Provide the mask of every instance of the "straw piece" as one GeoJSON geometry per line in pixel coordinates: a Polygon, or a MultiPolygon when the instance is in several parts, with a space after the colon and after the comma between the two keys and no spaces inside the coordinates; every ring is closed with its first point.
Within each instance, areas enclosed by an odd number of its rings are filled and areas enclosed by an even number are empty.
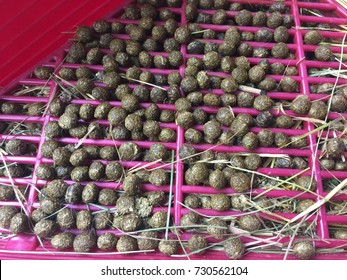
{"type": "Polygon", "coordinates": [[[323,199],[318,201],[314,204],[298,215],[289,221],[289,223],[292,223],[303,217],[309,213],[317,209],[326,203],[329,202],[332,197],[333,197],[341,190],[347,185],[347,179],[345,179],[335,188],[326,195],[323,199]]]}
{"type": "Polygon", "coordinates": [[[172,151],[172,160],[170,176],[170,183],[169,198],[168,202],[167,219],[166,224],[165,237],[166,241],[168,239],[168,235],[170,220],[170,215],[172,200],[172,192],[174,176],[174,151],[172,151]]]}
{"type": "Polygon", "coordinates": [[[306,30],[312,30],[329,31],[337,32],[346,33],[347,31],[345,30],[338,29],[336,28],[330,28],[314,27],[295,27],[295,29],[306,30]]]}
{"type": "Polygon", "coordinates": [[[336,0],[337,3],[341,5],[344,9],[347,9],[347,2],[344,0],[336,0]]]}
{"type": "MultiPolygon", "coordinates": [[[[287,182],[288,178],[287,180],[283,180],[273,177],[266,175],[256,171],[252,171],[247,169],[235,167],[230,165],[228,165],[228,167],[241,171],[251,173],[265,177],[280,182],[279,184],[275,185],[277,187],[287,182]]],[[[306,169],[299,172],[291,177],[292,179],[304,172],[307,171],[306,169]]],[[[317,196],[320,196],[314,192],[310,191],[311,190],[304,189],[304,191],[307,192],[308,192],[317,196]]],[[[300,189],[303,189],[303,188],[295,183],[293,181],[292,185],[300,189]]],[[[257,196],[261,196],[263,194],[261,194],[257,196]]]]}
{"type": "Polygon", "coordinates": [[[176,228],[175,228],[172,230],[175,235],[176,235],[182,249],[187,259],[190,260],[190,258],[182,242],[178,232],[176,228]]]}
{"type": "Polygon", "coordinates": [[[307,214],[304,219],[302,219],[297,227],[294,231],[291,237],[285,252],[284,257],[283,259],[286,260],[290,249],[292,246],[295,236],[296,236],[301,224],[302,224],[307,216],[307,214]]]}
{"type": "MultiPolygon", "coordinates": [[[[301,174],[311,169],[309,167],[307,168],[303,170],[302,170],[294,175],[284,180],[268,189],[255,197],[255,199],[261,196],[262,196],[272,190],[286,183],[287,183],[301,174]]],[[[297,186],[299,186],[298,184],[297,186]]]]}
{"type": "MultiPolygon", "coordinates": [[[[54,76],[68,85],[74,88],[87,100],[89,99],[88,96],[87,96],[79,90],[72,84],[68,81],[55,74],[54,75],[54,76]]],[[[71,95],[73,95],[73,94],[60,84],[60,87],[66,92],[71,95]]],[[[59,82],[57,80],[57,82],[59,86],[59,82]]]]}
{"type": "Polygon", "coordinates": [[[192,35],[203,33],[211,30],[209,29],[204,29],[206,30],[202,30],[191,32],[192,35]]]}
{"type": "Polygon", "coordinates": [[[282,244],[278,244],[279,242],[279,240],[272,242],[270,240],[277,238],[274,236],[265,239],[254,236],[249,232],[232,226],[229,227],[229,228],[231,232],[232,233],[238,236],[246,236],[252,239],[256,240],[256,243],[262,242],[273,245],[274,246],[282,248],[283,246],[282,244]]]}
{"type": "MultiPolygon", "coordinates": [[[[26,87],[25,89],[18,91],[13,94],[13,96],[17,96],[26,95],[28,93],[33,92],[37,90],[41,90],[39,91],[42,92],[45,90],[49,90],[49,87],[43,86],[38,86],[34,87],[26,87]]],[[[39,93],[38,94],[39,96],[39,93]]]]}
{"type": "Polygon", "coordinates": [[[50,95],[47,105],[42,115],[42,117],[46,117],[45,116],[50,108],[50,106],[52,102],[55,97],[57,91],[54,91],[53,94],[50,95]]]}
{"type": "Polygon", "coordinates": [[[44,219],[45,220],[50,218],[62,211],[64,209],[68,207],[68,205],[65,205],[65,206],[61,208],[57,211],[50,215],[42,219],[44,219]]]}
{"type": "Polygon", "coordinates": [[[317,128],[310,131],[300,136],[297,140],[293,141],[290,142],[286,144],[281,146],[280,148],[283,148],[293,143],[294,142],[306,137],[317,132],[326,128],[327,127],[328,127],[335,122],[342,120],[340,119],[342,118],[337,118],[339,119],[336,119],[322,125],[323,126],[317,127],[317,128]]]}
{"type": "Polygon", "coordinates": [[[162,90],[166,91],[166,89],[157,85],[150,83],[135,79],[129,77],[125,77],[127,76],[123,74],[119,75],[123,78],[128,80],[137,82],[143,84],[158,88],[162,90]]]}
{"type": "Polygon", "coordinates": [[[263,95],[267,93],[266,92],[265,90],[258,89],[248,86],[243,85],[239,85],[238,88],[239,90],[249,92],[251,93],[263,95]]]}
{"type": "Polygon", "coordinates": [[[303,121],[314,123],[325,124],[326,122],[322,120],[313,118],[303,117],[293,117],[294,120],[298,120],[303,121]]]}
{"type": "Polygon", "coordinates": [[[92,127],[92,128],[87,131],[87,133],[82,137],[84,138],[81,138],[75,146],[75,149],[78,149],[84,142],[90,134],[95,128],[96,127],[92,127]]]}
{"type": "Polygon", "coordinates": [[[139,167],[137,166],[142,164],[140,164],[140,163],[136,166],[133,167],[128,170],[129,173],[134,173],[140,170],[145,169],[162,161],[161,159],[158,159],[152,162],[146,163],[146,164],[139,167]]]}
{"type": "Polygon", "coordinates": [[[255,208],[261,212],[265,213],[266,214],[282,220],[288,222],[289,222],[289,219],[286,218],[281,216],[281,215],[276,214],[269,211],[264,208],[263,208],[258,205],[254,203],[255,204],[251,204],[249,201],[248,203],[249,205],[253,205],[255,208]]]}

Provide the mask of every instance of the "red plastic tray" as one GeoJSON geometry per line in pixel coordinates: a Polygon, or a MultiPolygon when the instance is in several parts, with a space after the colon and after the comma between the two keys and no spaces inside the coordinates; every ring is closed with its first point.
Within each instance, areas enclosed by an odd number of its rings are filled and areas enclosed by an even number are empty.
{"type": "Polygon", "coordinates": [[[12,1],[0,1],[0,33],[2,38],[2,42],[0,48],[0,88],[5,86],[10,82],[48,56],[55,50],[63,45],[69,38],[73,37],[77,26],[82,25],[90,25],[96,20],[103,17],[122,4],[125,0],[102,0],[98,1],[86,0],[63,0],[54,2],[43,0],[34,0],[30,1],[20,0],[12,1]]]}

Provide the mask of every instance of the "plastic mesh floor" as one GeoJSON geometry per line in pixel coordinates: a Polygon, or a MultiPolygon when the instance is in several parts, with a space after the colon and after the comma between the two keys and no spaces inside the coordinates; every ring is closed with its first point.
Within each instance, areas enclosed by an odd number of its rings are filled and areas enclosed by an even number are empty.
{"type": "MultiPolygon", "coordinates": [[[[274,100],[281,101],[283,105],[269,110],[275,116],[287,115],[300,118],[289,128],[279,128],[274,125],[268,128],[274,133],[284,133],[290,137],[304,135],[308,142],[302,147],[259,147],[253,150],[247,150],[241,144],[223,145],[213,143],[189,144],[199,153],[205,151],[245,156],[252,152],[263,157],[262,166],[251,174],[254,185],[250,192],[243,193],[248,201],[257,201],[257,196],[262,196],[278,206],[254,208],[251,204],[240,211],[233,203],[226,212],[201,207],[192,209],[202,215],[204,225],[209,218],[216,216],[226,217],[234,235],[240,235],[246,246],[246,252],[242,259],[283,259],[289,246],[287,259],[296,259],[291,248],[299,240],[308,240],[316,246],[316,259],[347,259],[347,239],[334,239],[337,230],[347,230],[347,193],[342,189],[324,204],[324,198],[347,177],[347,171],[343,156],[336,160],[335,168],[324,169],[320,162],[326,153],[324,143],[333,138],[344,138],[346,128],[344,120],[346,112],[328,112],[326,123],[336,120],[341,126],[334,129],[308,118],[307,114],[297,115],[286,106],[299,95],[306,95],[311,101],[320,100],[328,102],[331,95],[331,87],[335,86],[337,91],[346,83],[345,76],[334,70],[346,69],[346,65],[338,59],[323,62],[314,60],[313,54],[318,46],[305,44],[303,38],[309,30],[305,28],[323,24],[319,31],[330,43],[330,48],[337,58],[347,52],[341,45],[345,35],[341,26],[347,25],[347,11],[333,1],[312,2],[300,1],[285,1],[294,23],[290,29],[287,44],[291,57],[273,58],[270,54],[266,57],[271,64],[279,62],[288,67],[296,67],[297,71],[291,78],[299,85],[297,92],[270,91],[266,94],[274,100]],[[253,233],[238,229],[238,218],[247,213],[257,216],[262,222],[262,230],[253,233]],[[297,189],[293,179],[300,175],[313,176],[318,186],[311,191],[297,189]],[[303,200],[322,202],[320,206],[292,223],[299,214],[296,209],[303,200]],[[278,166],[278,159],[285,159],[289,157],[294,158],[307,165],[300,169],[297,165],[278,166]],[[266,190],[262,180],[255,178],[277,179],[278,186],[266,190]],[[332,72],[319,76],[312,74],[328,68],[332,72]],[[319,87],[330,83],[330,91],[319,87]],[[279,230],[289,223],[286,230],[279,230]]],[[[58,78],[61,68],[76,69],[84,65],[92,71],[94,86],[106,88],[100,76],[104,68],[100,62],[95,64],[71,63],[65,61],[67,56],[71,42],[63,48],[58,50],[41,65],[53,68],[55,74],[49,80],[36,78],[32,69],[2,91],[0,98],[2,104],[10,103],[19,105],[18,113],[6,114],[3,108],[0,117],[2,131],[0,135],[3,146],[0,183],[6,186],[17,186],[24,194],[20,203],[17,199],[1,200],[0,206],[13,206],[30,216],[34,210],[40,207],[39,194],[49,181],[39,178],[36,171],[42,164],[54,166],[54,160],[42,156],[42,147],[47,139],[46,124],[60,120],[48,112],[44,115],[30,115],[30,104],[39,103],[41,107],[52,102],[58,96],[62,96],[77,84],[76,78],[68,81],[58,78]],[[25,155],[12,155],[6,152],[6,143],[12,139],[19,139],[28,145],[25,155]],[[22,170],[12,173],[7,170],[17,165],[23,166],[22,170]]],[[[141,192],[162,190],[169,196],[172,189],[172,205],[153,206],[153,213],[163,210],[169,211],[171,218],[170,225],[180,225],[181,217],[192,211],[185,197],[192,194],[209,201],[209,196],[221,193],[232,197],[239,195],[228,183],[225,188],[218,190],[201,183],[190,185],[185,178],[185,173],[190,166],[179,159],[179,149],[187,143],[186,130],[172,121],[159,123],[161,129],[172,129],[175,133],[175,140],[171,142],[161,142],[170,152],[169,159],[165,162],[150,160],[121,160],[124,169],[129,170],[142,167],[149,170],[160,167],[173,177],[171,187],[169,181],[159,187],[147,182],[141,185],[141,192]],[[175,156],[175,161],[170,163],[171,150],[175,156]]],[[[0,258],[63,259],[79,259],[83,258],[98,259],[173,259],[159,252],[124,254],[94,250],[92,254],[82,254],[71,251],[60,252],[53,248],[48,238],[40,240],[31,232],[13,235],[6,229],[1,229],[0,258]]],[[[156,140],[146,138],[140,141],[110,139],[107,135],[107,129],[111,123],[105,118],[77,121],[84,129],[93,121],[101,135],[88,136],[83,141],[83,146],[119,147],[126,142],[135,142],[144,154],[156,140]]],[[[176,70],[183,78],[186,73],[186,61],[192,57],[202,58],[204,54],[193,54],[188,52],[186,43],[179,47],[184,59],[180,67],[140,68],[156,76],[155,83],[166,90],[169,86],[166,79],[157,74],[166,76],[176,70]]],[[[178,235],[183,244],[196,232],[206,236],[211,245],[222,241],[208,236],[204,227],[185,231],[181,228],[169,231],[169,236],[176,239],[178,235]]],[[[251,36],[251,40],[246,42],[251,47],[270,51],[276,42],[256,42],[253,35],[264,27],[246,26],[238,26],[240,31],[251,36]]],[[[114,209],[114,205],[100,206],[93,203],[63,204],[74,211],[89,210],[94,213],[114,209]]],[[[228,259],[217,245],[201,254],[189,254],[190,259],[228,259]]],[[[188,2],[184,0],[181,7],[161,7],[158,11],[171,10],[181,26],[188,24],[184,11],[188,2]]],[[[271,5],[272,1],[237,0],[244,8],[252,10],[252,14],[271,5]]],[[[218,34],[226,31],[231,26],[199,23],[202,30],[213,30],[218,35],[213,39],[202,39],[206,42],[222,43],[218,34]]],[[[145,109],[155,102],[160,110],[176,111],[175,105],[159,98],[157,102],[147,101],[140,102],[139,108],[145,109]]],[[[105,19],[112,23],[139,24],[140,20],[132,20],[122,17],[123,7],[105,19]]],[[[76,145],[82,141],[69,132],[54,138],[61,146],[76,145]]],[[[114,189],[121,194],[123,183],[101,179],[94,182],[99,189],[114,189]]],[[[231,108],[235,116],[246,113],[256,117],[260,112],[253,108],[244,108],[236,106],[231,108]]],[[[201,109],[213,116],[220,110],[218,106],[201,105],[193,106],[193,110],[201,109]]],[[[87,104],[98,106],[102,101],[73,98],[69,103],[78,105],[87,104]]],[[[197,89],[204,94],[223,95],[222,89],[197,89]]],[[[97,235],[107,232],[123,235],[119,230],[108,227],[96,231],[97,235]]],[[[105,167],[110,161],[97,155],[94,159],[88,159],[88,164],[99,160],[105,167]]],[[[207,70],[210,76],[229,77],[230,73],[207,70]]],[[[263,58],[249,55],[248,59],[252,67],[260,62],[263,58]]],[[[269,74],[268,76],[278,83],[283,79],[284,74],[269,74]]],[[[126,41],[131,37],[123,32],[111,36],[126,41]]],[[[111,107],[121,107],[121,100],[108,100],[111,107]]],[[[168,57],[168,53],[160,49],[149,54],[168,57]]],[[[121,83],[127,83],[131,90],[140,85],[124,79],[121,83]]],[[[202,9],[197,10],[211,16],[215,13],[215,9],[202,9]]],[[[233,19],[239,11],[227,11],[227,19],[233,19]]],[[[253,126],[250,131],[258,133],[264,128],[253,126]]],[[[119,67],[118,73],[126,73],[129,67],[119,67]]],[[[77,234],[82,231],[71,227],[67,231],[77,234]]],[[[86,176],[80,184],[85,185],[92,180],[86,176]]],[[[197,131],[204,131],[204,125],[194,125],[197,131]]],[[[101,49],[103,54],[112,54],[111,49],[101,49]]],[[[67,177],[65,181],[69,186],[75,182],[67,177]]],[[[164,25],[164,21],[154,20],[155,24],[164,25]]],[[[177,254],[186,259],[180,248],[177,254]]],[[[72,169],[66,169],[60,172],[70,173],[72,169]]],[[[134,2],[127,1],[125,7],[134,2]]],[[[214,164],[227,164],[223,161],[214,164]]],[[[165,230],[159,234],[164,235],[165,230]]]]}

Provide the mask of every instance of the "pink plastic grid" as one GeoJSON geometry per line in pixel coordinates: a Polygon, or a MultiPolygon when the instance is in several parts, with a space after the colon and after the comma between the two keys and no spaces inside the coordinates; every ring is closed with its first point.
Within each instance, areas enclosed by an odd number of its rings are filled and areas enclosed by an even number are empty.
{"type": "MultiPolygon", "coordinates": [[[[267,95],[275,99],[293,100],[299,93],[307,95],[311,101],[319,99],[328,100],[329,95],[311,93],[309,84],[317,84],[326,82],[335,83],[335,78],[308,77],[308,69],[327,67],[338,69],[340,62],[322,62],[305,59],[306,53],[313,52],[317,46],[304,45],[303,37],[308,30],[293,28],[288,32],[293,40],[288,46],[290,50],[295,52],[295,60],[269,58],[270,63],[280,62],[286,65],[297,66],[300,74],[292,78],[300,84],[300,93],[271,92],[267,95]]],[[[65,253],[57,252],[47,243],[42,249],[34,235],[18,235],[11,238],[0,241],[1,258],[78,259],[82,258],[105,259],[164,259],[169,258],[158,253],[127,255],[112,255],[102,254],[89,256],[71,252],[65,253]]],[[[283,154],[308,158],[311,169],[302,175],[313,175],[318,183],[317,192],[318,196],[308,193],[302,194],[298,191],[282,190],[274,190],[267,192],[266,197],[292,197],[296,196],[301,199],[308,198],[318,200],[328,194],[323,188],[322,179],[327,178],[336,178],[343,179],[347,178],[347,172],[337,171],[324,171],[320,169],[320,165],[313,155],[316,153],[317,133],[308,136],[309,149],[300,149],[286,148],[280,150],[276,148],[258,148],[253,152],[260,153],[283,154]]],[[[54,97],[58,89],[57,83],[53,80],[48,82],[30,77],[30,73],[26,73],[15,82],[6,87],[1,93],[0,100],[23,104],[38,102],[48,103],[50,99],[54,97]],[[49,87],[50,91],[47,97],[33,97],[11,96],[11,92],[22,85],[32,86],[45,85],[49,87]]],[[[333,1],[329,0],[319,3],[302,2],[294,0],[284,2],[290,9],[296,27],[312,22],[335,24],[347,24],[347,12],[333,1]],[[299,10],[304,8],[322,10],[327,16],[323,17],[300,15],[299,10]]],[[[214,194],[219,192],[229,194],[235,193],[231,188],[217,191],[210,187],[184,185],[184,164],[178,160],[175,165],[175,187],[173,191],[175,198],[171,211],[175,224],[179,224],[181,216],[191,211],[181,206],[184,194],[194,193],[205,194],[214,194]]],[[[332,223],[347,224],[347,216],[326,214],[326,207],[322,206],[317,215],[310,216],[309,221],[317,220],[316,230],[318,238],[314,241],[317,248],[332,248],[345,245],[344,240],[335,240],[330,238],[328,225],[332,223]]],[[[8,156],[3,158],[8,162],[14,162],[32,164],[35,170],[40,163],[52,164],[52,160],[41,158],[40,149],[45,139],[43,130],[41,136],[33,136],[21,135],[14,137],[37,144],[38,150],[37,156],[8,156]]],[[[38,206],[37,192],[33,186],[41,187],[45,185],[46,181],[37,179],[34,171],[31,178],[14,178],[13,182],[21,187],[30,184],[28,201],[25,205],[28,214],[38,206]]],[[[54,53],[51,59],[42,63],[42,65],[53,67],[56,74],[61,67],[77,68],[82,65],[66,63],[62,62],[70,46],[66,46],[54,53]]],[[[47,115],[43,117],[30,117],[23,115],[0,115],[0,121],[32,122],[42,124],[43,128],[49,121],[58,119],[47,115]]],[[[173,124],[160,124],[177,131],[176,143],[163,143],[166,147],[175,151],[178,159],[178,148],[185,143],[184,134],[184,129],[173,124]]],[[[280,176],[292,176],[301,170],[274,168],[261,168],[256,171],[264,174],[280,176]]],[[[290,135],[301,135],[314,129],[314,124],[305,121],[304,129],[293,130],[270,128],[274,132],[284,132],[290,135]]],[[[123,141],[87,139],[84,143],[88,145],[107,146],[120,145],[123,141]]],[[[247,152],[242,146],[219,146],[212,148],[213,151],[230,153],[247,152]]],[[[191,259],[225,259],[224,254],[214,251],[209,251],[201,255],[192,255],[191,259]]],[[[249,253],[243,258],[248,259],[282,259],[283,255],[255,253],[249,253]]],[[[337,254],[318,254],[315,259],[347,259],[347,252],[337,254]]],[[[167,8],[180,15],[180,25],[188,23],[183,12],[188,1],[184,0],[181,8],[167,8]]],[[[237,211],[218,212],[213,210],[197,209],[201,213],[207,215],[237,215],[241,213],[237,211]]],[[[181,50],[184,60],[178,71],[183,77],[185,68],[185,62],[187,58],[198,55],[187,53],[186,45],[182,45],[181,50]]],[[[111,22],[138,23],[138,20],[118,19],[119,9],[106,19],[111,22]]],[[[223,25],[199,24],[203,29],[210,29],[221,32],[226,31],[229,26],[223,25]]],[[[271,6],[273,1],[239,0],[233,2],[271,6]]],[[[248,113],[256,115],[258,110],[246,108],[233,108],[234,114],[248,113]]],[[[329,38],[343,38],[343,34],[338,32],[322,31],[322,35],[329,38]]],[[[57,139],[60,143],[68,144],[77,143],[78,139],[67,137],[57,139]]],[[[173,69],[145,69],[154,74],[168,74],[173,69]]],[[[260,46],[270,48],[275,44],[269,43],[247,42],[254,47],[260,46]]],[[[70,103],[80,104],[89,103],[93,105],[99,105],[99,101],[74,100],[70,103]]],[[[192,145],[199,151],[210,149],[213,145],[206,144],[192,145]]],[[[256,27],[238,26],[241,31],[254,32],[261,28],[256,27]]],[[[134,141],[142,148],[149,148],[152,143],[147,141],[134,141]]],[[[158,104],[159,108],[175,111],[174,105],[166,104],[158,104]]],[[[329,120],[347,115],[333,112],[328,115],[329,120]]],[[[216,113],[217,109],[205,106],[199,106],[208,113],[216,113]]],[[[285,213],[276,213],[287,219],[295,218],[296,214],[285,213]]],[[[347,200],[347,194],[336,195],[333,200],[347,200]]],[[[94,65],[86,65],[91,69],[97,71],[103,70],[102,66],[94,65]]],[[[19,207],[19,202],[0,202],[0,205],[11,205],[19,207]]],[[[121,162],[126,167],[133,167],[139,162],[121,162]]],[[[106,188],[115,186],[102,182],[97,182],[98,186],[106,188]]],[[[14,135],[0,135],[0,140],[10,140],[14,135]]],[[[250,57],[249,62],[254,65],[262,59],[250,57]]],[[[339,47],[331,47],[333,52],[347,52],[339,47]]],[[[251,194],[256,195],[265,191],[260,189],[253,189],[251,194]]],[[[0,183],[11,183],[8,178],[0,177],[0,183]]],[[[130,36],[121,34],[114,37],[127,40],[130,36]]],[[[150,185],[145,185],[143,190],[152,190],[157,189],[150,185]]],[[[190,237],[190,233],[185,233],[180,237],[184,240],[190,237]]],[[[237,12],[227,11],[228,17],[234,17],[237,12]]],[[[121,102],[111,101],[111,106],[119,106],[121,102]]],[[[285,244],[289,242],[289,238],[283,238],[279,241],[285,244]]],[[[278,82],[283,76],[271,75],[278,82]]],[[[76,209],[86,209],[83,205],[72,206],[76,209]]],[[[203,10],[203,13],[212,14],[215,10],[203,10]]],[[[167,53],[152,52],[153,55],[160,54],[167,57],[167,53]]],[[[215,94],[222,94],[222,90],[211,90],[215,94]]],[[[151,103],[142,103],[142,108],[148,107],[151,103]]],[[[345,79],[339,79],[338,84],[345,84],[345,79]]],[[[103,125],[108,125],[108,121],[97,121],[103,125]]],[[[274,115],[282,115],[279,111],[273,110],[274,115]]],[[[166,186],[161,189],[168,192],[170,187],[166,186]]],[[[96,86],[104,86],[104,83],[96,82],[96,86]]],[[[260,128],[251,128],[255,132],[259,132],[260,128]]],[[[292,111],[285,111],[291,115],[296,116],[292,111]]],[[[220,40],[206,40],[221,43],[220,40]]],[[[123,73],[127,68],[119,68],[123,73]]],[[[244,241],[252,241],[244,236],[244,241]]],[[[329,133],[329,137],[334,137],[328,131],[324,134],[329,133]]],[[[217,242],[213,239],[207,239],[211,242],[217,242]]],[[[200,131],[203,126],[196,126],[200,131]]],[[[163,169],[170,169],[169,164],[163,169]]],[[[102,50],[107,54],[110,50],[102,50]]],[[[129,0],[126,5],[134,2],[129,0]]],[[[260,216],[266,219],[266,214],[260,216]]],[[[222,76],[226,73],[217,73],[222,76]]],[[[99,233],[112,230],[103,230],[99,233]]],[[[288,259],[295,258],[289,255],[288,259]]]]}

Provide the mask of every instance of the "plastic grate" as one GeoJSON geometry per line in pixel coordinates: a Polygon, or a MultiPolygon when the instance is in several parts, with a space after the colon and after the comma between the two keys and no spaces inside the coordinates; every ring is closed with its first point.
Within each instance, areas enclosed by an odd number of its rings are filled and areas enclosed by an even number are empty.
{"type": "MultiPolygon", "coordinates": [[[[299,83],[299,93],[277,92],[273,91],[268,93],[271,98],[292,101],[300,94],[305,94],[312,100],[328,100],[330,94],[313,92],[314,85],[329,83],[343,85],[347,82],[345,78],[312,77],[308,74],[310,69],[318,68],[346,69],[346,65],[336,61],[322,62],[309,59],[317,46],[303,44],[303,37],[309,30],[300,28],[311,23],[327,23],[335,26],[347,24],[347,12],[333,1],[311,2],[293,0],[284,2],[290,9],[290,13],[294,20],[294,27],[288,31],[292,42],[287,45],[296,57],[292,59],[281,59],[269,58],[270,63],[280,62],[288,66],[298,66],[298,75],[291,77],[299,83]],[[324,13],[324,17],[302,14],[303,9],[319,10],[324,13]]],[[[281,155],[297,156],[307,159],[310,169],[302,174],[312,176],[317,182],[316,193],[303,193],[293,190],[273,190],[269,191],[259,188],[251,190],[251,195],[255,196],[266,192],[265,196],[271,198],[291,198],[321,200],[329,193],[323,186],[325,179],[346,179],[347,171],[334,171],[322,170],[317,159],[322,153],[321,146],[317,146],[318,137],[337,137],[333,132],[311,133],[316,127],[313,123],[305,121],[302,129],[292,129],[270,128],[273,132],[284,132],[290,136],[310,134],[307,138],[309,146],[303,149],[287,148],[258,148],[251,152],[281,155]]],[[[8,164],[15,162],[31,165],[33,169],[32,174],[24,178],[13,178],[13,183],[22,188],[28,187],[29,191],[25,207],[28,214],[39,206],[37,188],[41,189],[47,182],[36,177],[35,170],[41,164],[53,164],[53,160],[43,158],[40,152],[41,147],[45,139],[43,128],[50,121],[59,119],[48,114],[43,117],[22,115],[0,115],[0,121],[42,125],[42,130],[35,135],[20,135],[0,134],[0,139],[5,142],[15,137],[36,146],[37,154],[28,156],[2,156],[8,164]]],[[[69,252],[57,252],[47,243],[43,249],[33,235],[20,235],[0,240],[0,258],[93,258],[126,259],[130,258],[145,259],[164,259],[169,257],[157,253],[126,255],[108,255],[101,252],[90,256],[69,252]],[[46,254],[46,249],[53,253],[46,254]]],[[[40,80],[33,77],[31,69],[25,76],[5,87],[0,94],[0,103],[9,102],[23,104],[40,102],[47,104],[54,98],[59,90],[59,86],[56,80],[40,80]],[[47,88],[48,95],[42,97],[24,96],[16,96],[12,93],[24,86],[43,86],[47,88]]],[[[181,217],[190,211],[181,204],[186,194],[212,194],[223,193],[231,195],[235,193],[234,189],[228,188],[218,191],[211,187],[187,185],[184,180],[185,164],[178,160],[174,166],[175,175],[174,202],[170,212],[176,225],[179,225],[181,217]]],[[[331,239],[329,228],[332,224],[347,225],[347,215],[329,214],[324,204],[316,214],[310,215],[308,222],[316,222],[316,236],[314,243],[318,249],[328,249],[346,245],[344,240],[331,239]]],[[[69,49],[70,43],[55,52],[48,60],[41,65],[54,68],[56,74],[61,67],[78,68],[80,64],[65,63],[64,59],[69,49]]],[[[178,149],[185,143],[184,129],[173,123],[161,123],[161,128],[169,128],[176,131],[176,143],[162,143],[170,150],[174,151],[179,159],[178,149]]],[[[192,144],[200,152],[210,149],[215,152],[238,153],[249,152],[241,146],[216,146],[212,144],[192,144]]],[[[271,168],[261,168],[256,171],[265,175],[291,177],[301,171],[297,169],[271,168]]],[[[214,216],[238,216],[242,212],[233,210],[220,212],[207,209],[196,209],[200,214],[214,216]]],[[[86,139],[83,145],[111,146],[115,145],[119,147],[124,141],[86,139]]],[[[263,253],[248,253],[244,259],[282,259],[284,255],[263,253]]],[[[201,255],[192,255],[191,259],[225,259],[224,253],[217,251],[209,251],[201,255]]],[[[180,26],[188,23],[184,11],[188,1],[184,0],[181,8],[164,7],[159,9],[169,9],[180,16],[180,26]]],[[[184,60],[181,66],[177,69],[183,78],[186,68],[186,59],[194,56],[202,58],[202,55],[188,54],[187,46],[183,44],[181,50],[184,60]]],[[[106,19],[110,22],[139,23],[139,21],[119,18],[121,10],[117,10],[106,19]]],[[[347,259],[347,253],[344,251],[338,254],[317,254],[316,259],[347,259]]],[[[325,38],[344,40],[345,32],[328,31],[320,31],[325,38]]],[[[199,24],[202,29],[209,29],[219,32],[224,32],[230,27],[226,25],[199,24]]],[[[249,5],[272,5],[272,1],[240,0],[232,1],[249,5]]],[[[236,114],[248,113],[255,116],[259,113],[256,109],[235,107],[232,111],[236,114]]],[[[275,43],[252,42],[246,42],[253,47],[260,47],[271,49],[275,43]]],[[[78,143],[79,139],[68,137],[56,139],[63,145],[78,143]]],[[[99,105],[101,101],[74,99],[70,103],[99,105]]],[[[152,69],[140,68],[155,74],[169,74],[173,69],[152,69]]],[[[328,120],[347,117],[347,113],[329,112],[328,120]]],[[[202,109],[208,113],[215,114],[219,108],[198,105],[195,109],[202,109]]],[[[277,116],[286,113],[292,116],[298,116],[289,110],[271,109],[272,113],[277,116]]],[[[147,164],[143,162],[122,161],[123,166],[127,168],[147,164]]],[[[262,27],[238,26],[240,30],[254,33],[262,27]]],[[[146,141],[135,141],[142,149],[148,149],[154,142],[146,141]]],[[[95,182],[101,188],[115,188],[114,183],[106,182],[95,182]]],[[[157,104],[160,109],[175,111],[174,104],[157,104]]],[[[347,193],[341,193],[334,197],[333,201],[347,201],[347,193]]],[[[11,205],[19,208],[21,203],[14,201],[0,201],[0,205],[11,205]]],[[[335,53],[347,53],[347,49],[332,45],[331,50],[335,53]]],[[[293,213],[275,213],[286,219],[292,219],[298,215],[293,213]]],[[[94,72],[103,71],[102,65],[87,65],[94,72]]],[[[159,190],[154,185],[144,184],[143,191],[159,190]]],[[[0,184],[11,184],[11,178],[0,177],[0,184]]],[[[220,95],[224,93],[219,89],[200,91],[220,95]]],[[[69,208],[78,210],[87,209],[85,205],[70,205],[69,208]]],[[[257,64],[262,58],[249,57],[251,65],[257,64]]],[[[129,39],[129,35],[117,34],[113,37],[124,40],[129,39]]],[[[96,120],[101,126],[109,127],[109,122],[105,120],[96,120]]],[[[279,82],[284,77],[280,75],[267,75],[279,82]]],[[[289,244],[289,237],[278,239],[281,244],[289,244]]],[[[230,74],[212,71],[208,74],[226,76],[230,74]]],[[[191,233],[182,233],[181,240],[187,240],[191,233]]],[[[227,16],[232,19],[238,12],[228,11],[227,16]]],[[[120,107],[120,101],[110,101],[111,106],[120,107]]],[[[168,56],[166,52],[153,52],[150,54],[168,56]]],[[[200,10],[212,16],[215,10],[200,10]]],[[[141,103],[139,108],[146,108],[152,103],[141,103]]],[[[262,219],[274,218],[267,214],[261,214],[262,219]]],[[[254,126],[251,131],[257,133],[262,129],[254,126]]],[[[165,186],[160,189],[169,193],[170,186],[165,186]]],[[[248,237],[243,237],[245,242],[255,241],[248,237]]],[[[197,124],[196,129],[202,131],[204,126],[197,124]]],[[[222,40],[205,40],[221,44],[222,40]]],[[[106,86],[100,82],[94,82],[95,86],[106,86]]],[[[166,164],[163,169],[170,170],[170,164],[166,164]]],[[[90,206],[91,211],[98,211],[97,207],[90,206]]],[[[111,53],[110,50],[103,49],[102,53],[111,53]]],[[[127,68],[120,68],[120,72],[125,72],[127,68]]],[[[76,81],[70,81],[71,85],[76,85],[76,81]]],[[[136,84],[128,84],[133,89],[136,84]]],[[[125,6],[134,2],[127,1],[125,6]]],[[[213,239],[207,239],[211,242],[217,242],[213,239]]],[[[161,210],[155,207],[154,212],[161,210]]],[[[295,258],[290,254],[288,259],[295,258]]],[[[150,167],[162,166],[157,164],[150,167]]],[[[67,179],[68,184],[73,183],[67,179]]]]}

